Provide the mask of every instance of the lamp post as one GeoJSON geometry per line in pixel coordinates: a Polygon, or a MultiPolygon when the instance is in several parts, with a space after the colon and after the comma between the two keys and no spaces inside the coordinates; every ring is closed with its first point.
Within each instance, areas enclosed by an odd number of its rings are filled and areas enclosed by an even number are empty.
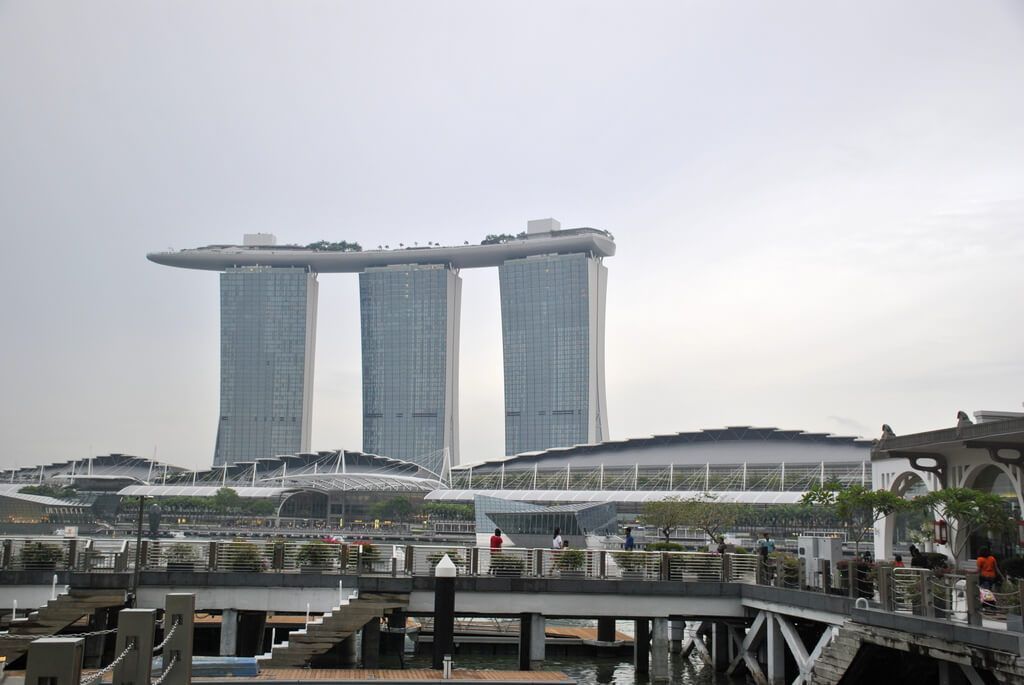
{"type": "Polygon", "coordinates": [[[138,605],[137,597],[140,575],[142,559],[141,558],[142,536],[144,515],[144,506],[145,496],[141,494],[138,498],[138,503],[139,509],[137,523],[137,531],[135,554],[133,579],[132,584],[131,607],[134,608],[138,605]]]}

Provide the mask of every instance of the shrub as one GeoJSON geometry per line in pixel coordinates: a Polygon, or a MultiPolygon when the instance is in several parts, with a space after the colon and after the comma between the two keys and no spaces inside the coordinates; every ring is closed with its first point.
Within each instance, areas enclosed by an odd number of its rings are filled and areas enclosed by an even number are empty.
{"type": "Polygon", "coordinates": [[[185,563],[195,561],[197,557],[194,546],[182,543],[175,543],[168,547],[165,555],[168,562],[173,562],[185,563]]]}
{"type": "Polygon", "coordinates": [[[565,571],[573,571],[583,569],[586,561],[586,554],[583,549],[569,548],[556,553],[555,562],[555,566],[558,570],[565,571]]]}
{"type": "Polygon", "coordinates": [[[431,569],[434,569],[444,556],[447,554],[456,567],[461,568],[463,564],[463,559],[461,555],[461,551],[456,549],[450,549],[446,550],[440,550],[430,553],[427,557],[427,561],[431,569]]]}
{"type": "Polygon", "coordinates": [[[38,568],[52,568],[64,561],[64,551],[60,546],[45,544],[41,542],[28,542],[22,549],[20,556],[23,567],[27,569],[38,568]]]}
{"type": "Polygon", "coordinates": [[[646,545],[646,551],[683,551],[684,548],[682,544],[669,542],[657,542],[646,545]]]}
{"type": "Polygon", "coordinates": [[[620,552],[613,552],[612,556],[616,564],[624,571],[643,571],[646,567],[646,555],[642,553],[631,551],[624,551],[620,552]]]}
{"type": "Polygon", "coordinates": [[[218,566],[225,570],[249,572],[260,572],[264,567],[264,561],[259,547],[250,541],[236,540],[228,543],[224,543],[221,549],[222,561],[218,566]]]}
{"type": "Polygon", "coordinates": [[[525,567],[524,560],[515,555],[500,552],[496,552],[491,555],[490,562],[490,570],[495,575],[505,575],[509,576],[522,575],[525,567]]]}
{"type": "Polygon", "coordinates": [[[337,545],[320,540],[314,540],[305,543],[301,546],[296,558],[296,562],[299,566],[306,567],[327,568],[333,565],[333,561],[337,558],[337,545]]]}
{"type": "Polygon", "coordinates": [[[736,546],[733,553],[738,554],[749,554],[748,550],[744,547],[736,546]]]}

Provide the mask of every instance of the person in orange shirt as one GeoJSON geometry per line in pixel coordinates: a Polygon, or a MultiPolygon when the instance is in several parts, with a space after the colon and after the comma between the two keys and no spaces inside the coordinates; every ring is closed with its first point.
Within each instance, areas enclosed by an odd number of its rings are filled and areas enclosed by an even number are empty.
{"type": "Polygon", "coordinates": [[[996,559],[987,547],[982,549],[977,560],[977,566],[980,578],[978,583],[982,589],[992,590],[998,577],[1001,573],[996,559]]]}

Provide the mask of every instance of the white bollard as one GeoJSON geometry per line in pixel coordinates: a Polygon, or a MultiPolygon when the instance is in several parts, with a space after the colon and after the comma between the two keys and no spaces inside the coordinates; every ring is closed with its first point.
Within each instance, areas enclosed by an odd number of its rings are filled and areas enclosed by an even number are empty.
{"type": "Polygon", "coordinates": [[[277,628],[275,627],[273,628],[272,629],[272,635],[271,646],[277,644],[276,633],[277,628]]]}
{"type": "Polygon", "coordinates": [[[13,604],[11,620],[14,621],[17,617],[17,610],[18,604],[17,599],[12,599],[13,604]]]}
{"type": "Polygon", "coordinates": [[[344,603],[344,598],[343,581],[339,579],[338,587],[339,585],[339,609],[344,603]]]}
{"type": "Polygon", "coordinates": [[[55,573],[52,580],[51,595],[51,600],[57,600],[57,587],[58,577],[55,573]]]}
{"type": "Polygon", "coordinates": [[[447,654],[443,656],[442,671],[442,679],[448,680],[452,678],[452,656],[447,654]]]}

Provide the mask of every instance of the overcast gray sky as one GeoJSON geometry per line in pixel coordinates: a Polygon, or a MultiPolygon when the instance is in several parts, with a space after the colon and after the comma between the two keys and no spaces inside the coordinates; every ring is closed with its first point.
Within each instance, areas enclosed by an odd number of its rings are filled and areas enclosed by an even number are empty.
{"type": "MultiPolygon", "coordinates": [[[[218,413],[218,285],[215,273],[165,268],[145,261],[146,251],[240,241],[243,232],[273,231],[283,243],[354,239],[365,246],[414,242],[475,243],[491,232],[519,232],[528,219],[554,216],[567,227],[592,226],[613,231],[619,247],[609,266],[607,382],[610,429],[614,439],[744,423],[875,437],[883,420],[899,434],[954,424],[957,409],[1021,409],[1024,259],[1024,4],[1016,0],[805,2],[277,2],[0,2],[0,284],[4,296],[0,340],[0,468],[117,451],[152,456],[191,468],[210,465],[218,413]]],[[[312,443],[315,449],[361,448],[359,319],[356,276],[321,275],[312,443]]],[[[461,445],[464,463],[499,456],[503,450],[502,368],[497,271],[463,271],[461,445]]]]}

